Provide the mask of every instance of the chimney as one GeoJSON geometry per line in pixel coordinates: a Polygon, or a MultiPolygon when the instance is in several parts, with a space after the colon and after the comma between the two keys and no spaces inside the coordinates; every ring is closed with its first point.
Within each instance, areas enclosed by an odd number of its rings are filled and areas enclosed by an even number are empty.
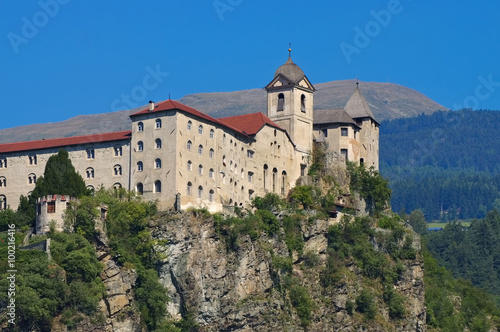
{"type": "Polygon", "coordinates": [[[155,107],[155,106],[154,102],[150,100],[149,103],[149,111],[153,111],[155,107]]]}

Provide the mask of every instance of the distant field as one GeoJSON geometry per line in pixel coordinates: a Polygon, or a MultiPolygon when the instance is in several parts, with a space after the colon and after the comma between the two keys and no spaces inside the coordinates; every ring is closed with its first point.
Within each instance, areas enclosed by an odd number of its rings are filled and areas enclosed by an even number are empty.
{"type": "MultiPolygon", "coordinates": [[[[440,227],[444,228],[445,227],[447,223],[427,223],[429,229],[430,228],[440,227]]],[[[471,223],[472,222],[459,222],[464,226],[469,227],[471,223]]]]}

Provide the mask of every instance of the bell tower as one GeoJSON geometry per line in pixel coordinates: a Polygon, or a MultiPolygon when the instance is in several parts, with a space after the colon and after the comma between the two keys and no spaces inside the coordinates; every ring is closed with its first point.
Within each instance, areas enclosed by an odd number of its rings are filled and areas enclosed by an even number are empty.
{"type": "Polygon", "coordinates": [[[285,129],[296,147],[296,150],[305,154],[310,153],[312,149],[313,111],[313,96],[315,89],[298,65],[293,62],[291,58],[291,49],[289,49],[289,58],[285,63],[276,70],[273,80],[266,87],[268,104],[267,107],[267,115],[271,120],[284,129],[285,129]]]}

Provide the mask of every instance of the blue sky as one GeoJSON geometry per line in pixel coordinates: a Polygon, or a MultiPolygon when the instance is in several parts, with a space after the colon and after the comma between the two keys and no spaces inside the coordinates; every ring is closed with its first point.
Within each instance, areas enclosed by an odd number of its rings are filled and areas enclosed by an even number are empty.
{"type": "Polygon", "coordinates": [[[500,3],[496,1],[426,1],[422,0],[322,1],[201,0],[97,1],[58,0],[22,1],[0,0],[0,129],[29,124],[61,121],[80,114],[103,113],[145,104],[150,100],[178,99],[187,94],[238,90],[264,87],[272,78],[277,67],[286,61],[288,42],[292,43],[292,57],[313,83],[356,78],[362,81],[390,82],[400,84],[419,91],[446,107],[455,108],[462,106],[486,109],[500,109],[500,3]]]}

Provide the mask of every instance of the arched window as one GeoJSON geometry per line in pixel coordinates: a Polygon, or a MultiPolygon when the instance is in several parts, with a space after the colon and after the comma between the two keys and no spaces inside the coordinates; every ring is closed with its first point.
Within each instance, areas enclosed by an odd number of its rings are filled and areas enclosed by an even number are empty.
{"type": "Polygon", "coordinates": [[[95,174],[94,173],[94,169],[92,168],[87,168],[86,171],[86,178],[89,179],[93,179],[95,174]]]}
{"type": "Polygon", "coordinates": [[[203,126],[201,125],[199,125],[198,129],[198,133],[201,134],[203,134],[203,126]]]}
{"type": "Polygon", "coordinates": [[[116,157],[122,156],[122,147],[117,145],[117,146],[114,147],[114,152],[116,157]]]}
{"type": "Polygon", "coordinates": [[[203,167],[200,163],[198,170],[198,174],[200,175],[203,175],[203,167]]]}
{"type": "Polygon", "coordinates": [[[137,183],[136,187],[136,191],[138,195],[143,195],[143,184],[139,182],[140,183],[137,183]]]}
{"type": "Polygon", "coordinates": [[[157,138],[155,141],[155,148],[157,149],[161,149],[162,146],[162,142],[160,138],[157,138]]]}
{"type": "Polygon", "coordinates": [[[7,159],[5,157],[1,157],[3,158],[0,158],[0,168],[7,168],[7,159]]]}
{"type": "Polygon", "coordinates": [[[137,163],[137,170],[139,171],[143,171],[143,163],[144,162],[140,161],[138,162],[137,163]]]}
{"type": "Polygon", "coordinates": [[[284,109],[284,104],[285,98],[283,93],[280,93],[278,96],[278,100],[277,111],[283,111],[284,109]]]}
{"type": "MultiPolygon", "coordinates": [[[[36,175],[34,173],[30,173],[28,176],[28,184],[35,184],[36,182],[36,175]]],[[[1,183],[1,178],[0,181],[1,183]]]]}
{"type": "Polygon", "coordinates": [[[155,169],[161,169],[162,164],[161,159],[157,158],[156,160],[155,158],[155,169]]]}
{"type": "Polygon", "coordinates": [[[143,122],[139,122],[137,125],[137,131],[139,132],[143,132],[144,130],[144,126],[143,122]]]}
{"type": "Polygon", "coordinates": [[[275,168],[273,168],[272,183],[272,190],[275,194],[276,191],[277,177],[277,169],[275,168]]]}
{"type": "Polygon", "coordinates": [[[188,121],[187,126],[187,130],[191,130],[192,128],[192,122],[190,121],[188,121]]]}
{"type": "Polygon", "coordinates": [[[156,129],[160,129],[162,126],[162,120],[160,119],[156,119],[155,123],[156,129]]]}
{"type": "Polygon", "coordinates": [[[282,174],[282,179],[281,183],[282,181],[281,188],[281,195],[285,195],[286,189],[287,175],[286,171],[283,171],[282,174]]]}
{"type": "Polygon", "coordinates": [[[303,93],[301,96],[301,112],[304,112],[305,114],[306,110],[306,97],[303,93]]]}
{"type": "Polygon", "coordinates": [[[144,147],[144,145],[142,141],[139,141],[137,144],[137,151],[143,151],[144,147]]]}
{"type": "Polygon", "coordinates": [[[254,173],[252,172],[248,172],[248,182],[252,183],[250,182],[252,182],[254,173]]]}
{"type": "Polygon", "coordinates": [[[6,178],[2,176],[1,178],[0,176],[0,187],[6,187],[6,178]]]}
{"type": "Polygon", "coordinates": [[[245,172],[244,174],[244,170],[245,169],[241,168],[241,177],[244,178],[245,172]]]}
{"type": "Polygon", "coordinates": [[[122,174],[122,167],[120,165],[116,165],[113,167],[114,173],[114,175],[117,176],[121,176],[122,174]]]}
{"type": "Polygon", "coordinates": [[[214,192],[215,191],[211,190],[209,192],[209,201],[212,202],[214,201],[214,192]]]}
{"type": "Polygon", "coordinates": [[[162,181],[159,180],[155,181],[154,186],[154,192],[157,193],[161,193],[162,187],[161,189],[162,184],[161,186],[161,182],[162,181]]]}
{"type": "Polygon", "coordinates": [[[200,200],[203,196],[203,187],[200,185],[198,188],[198,198],[200,198],[200,200]]]}
{"type": "Polygon", "coordinates": [[[250,189],[248,193],[249,195],[249,200],[252,200],[254,197],[254,190],[250,189]]]}
{"type": "Polygon", "coordinates": [[[214,176],[214,171],[212,167],[209,171],[209,178],[213,178],[214,176]]]}
{"type": "Polygon", "coordinates": [[[189,182],[187,184],[187,195],[191,196],[192,194],[192,184],[193,183],[189,182]]]}
{"type": "Polygon", "coordinates": [[[31,154],[30,156],[29,154],[29,165],[37,165],[37,156],[35,154],[31,154]]]}
{"type": "Polygon", "coordinates": [[[203,151],[203,146],[201,145],[199,145],[198,150],[198,154],[201,155],[202,155],[203,151]]]}
{"type": "Polygon", "coordinates": [[[87,159],[94,159],[95,157],[95,152],[93,148],[89,148],[86,150],[87,154],[87,159]]]}
{"type": "Polygon", "coordinates": [[[210,138],[214,138],[214,130],[212,129],[210,129],[210,138]]]}
{"type": "Polygon", "coordinates": [[[268,186],[267,182],[268,172],[268,166],[269,165],[265,164],[263,170],[263,180],[264,188],[265,190],[269,189],[267,188],[268,186]]]}
{"type": "Polygon", "coordinates": [[[192,146],[192,142],[189,140],[187,143],[187,150],[190,151],[192,146]]]}
{"type": "Polygon", "coordinates": [[[226,140],[226,134],[223,134],[223,144],[225,144],[226,140]]]}
{"type": "Polygon", "coordinates": [[[115,183],[114,182],[113,187],[116,191],[117,190],[121,188],[122,188],[122,187],[121,183],[117,183],[119,182],[115,183]]]}
{"type": "Polygon", "coordinates": [[[211,149],[209,151],[209,158],[213,158],[214,156],[214,151],[215,150],[211,149]]]}
{"type": "MultiPolygon", "coordinates": [[[[95,189],[94,186],[90,185],[86,186],[86,189],[90,191],[90,192],[93,197],[95,193],[95,189]]],[[[53,214],[55,211],[54,209],[53,214]]]]}
{"type": "Polygon", "coordinates": [[[6,210],[7,208],[7,200],[5,195],[0,195],[0,210],[6,210]]]}
{"type": "Polygon", "coordinates": [[[190,171],[192,170],[192,162],[189,160],[187,163],[187,170],[190,171]]]}

